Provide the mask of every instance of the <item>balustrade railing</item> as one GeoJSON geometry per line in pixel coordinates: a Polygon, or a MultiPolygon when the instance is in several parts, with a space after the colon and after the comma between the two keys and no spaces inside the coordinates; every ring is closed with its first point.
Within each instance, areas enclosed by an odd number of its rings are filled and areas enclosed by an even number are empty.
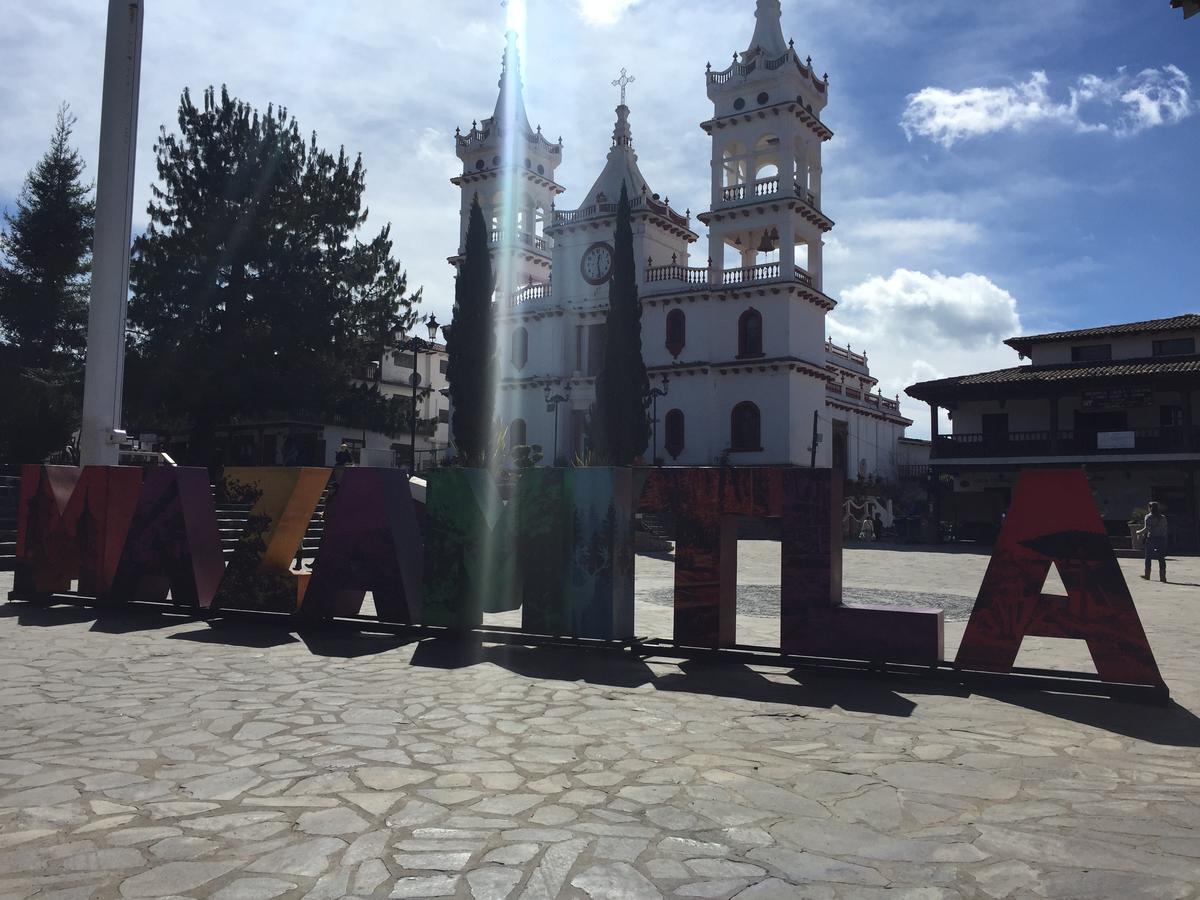
{"type": "MultiPolygon", "coordinates": [[[[778,195],[782,187],[780,177],[770,177],[752,182],[728,186],[722,189],[722,202],[740,202],[752,198],[766,198],[778,195]]],[[[814,209],[818,209],[815,194],[798,182],[793,182],[794,196],[805,202],[814,209]]]]}
{"type": "MultiPolygon", "coordinates": [[[[554,225],[569,224],[590,219],[595,217],[616,215],[619,203],[606,201],[592,204],[575,210],[563,211],[554,211],[554,225]]],[[[646,210],[669,219],[674,224],[686,227],[690,226],[690,218],[675,211],[666,202],[655,200],[652,196],[642,195],[630,199],[631,212],[646,210]]]]}
{"type": "Polygon", "coordinates": [[[511,297],[510,302],[510,307],[516,307],[541,299],[552,297],[552,285],[538,283],[532,284],[515,292],[511,297]]]}
{"type": "Polygon", "coordinates": [[[900,405],[897,400],[866,392],[837,383],[826,382],[826,393],[845,397],[857,401],[863,405],[874,407],[886,411],[899,414],[900,405]]]}
{"type": "Polygon", "coordinates": [[[646,271],[646,282],[678,281],[693,285],[704,285],[709,283],[709,269],[700,267],[688,267],[675,264],[660,266],[648,267],[646,271]]]}
{"type": "Polygon", "coordinates": [[[776,262],[728,270],[723,273],[723,285],[735,285],[780,278],[780,264],[776,262]]]}
{"type": "MultiPolygon", "coordinates": [[[[672,282],[680,282],[696,286],[704,286],[712,283],[709,269],[700,267],[687,267],[675,264],[659,266],[651,266],[646,269],[645,281],[649,283],[672,282]]],[[[725,286],[733,286],[778,280],[783,277],[783,269],[780,263],[774,262],[726,270],[718,274],[717,284],[725,286]]],[[[792,273],[796,282],[811,286],[811,275],[797,265],[792,273]]]]}
{"type": "Polygon", "coordinates": [[[798,183],[795,183],[795,193],[798,198],[802,200],[815,209],[818,209],[814,193],[810,190],[798,183]]]}
{"type": "MultiPolygon", "coordinates": [[[[802,62],[792,49],[778,58],[762,60],[762,65],[766,70],[773,71],[783,67],[789,63],[793,63],[798,71],[810,78],[815,87],[822,93],[826,93],[827,87],[825,80],[816,78],[810,66],[802,62]]],[[[724,84],[736,77],[746,77],[758,68],[759,60],[755,58],[745,65],[735,60],[730,67],[722,71],[713,71],[709,69],[707,76],[709,83],[716,84],[724,84]]]]}
{"type": "MultiPolygon", "coordinates": [[[[553,248],[553,241],[547,237],[541,236],[525,231],[517,231],[517,242],[532,247],[539,252],[550,253],[553,248]]],[[[505,230],[498,228],[493,228],[491,232],[490,241],[493,246],[502,245],[505,241],[505,230]]]]}

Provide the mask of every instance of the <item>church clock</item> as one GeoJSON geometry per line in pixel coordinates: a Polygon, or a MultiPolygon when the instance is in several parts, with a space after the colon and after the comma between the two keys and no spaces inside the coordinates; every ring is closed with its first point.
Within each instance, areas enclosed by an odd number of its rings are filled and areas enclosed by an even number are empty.
{"type": "Polygon", "coordinates": [[[588,283],[594,285],[600,285],[608,281],[612,272],[613,250],[609,244],[602,242],[598,242],[589,247],[582,257],[581,268],[581,274],[588,283]]]}

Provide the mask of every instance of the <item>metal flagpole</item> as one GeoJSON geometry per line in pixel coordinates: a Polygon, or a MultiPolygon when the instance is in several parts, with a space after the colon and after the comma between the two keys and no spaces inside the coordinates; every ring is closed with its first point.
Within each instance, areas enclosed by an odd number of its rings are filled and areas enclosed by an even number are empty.
{"type": "Polygon", "coordinates": [[[116,465],[124,434],[121,428],[125,332],[129,273],[144,8],[144,0],[109,0],[103,88],[92,277],[79,460],[85,465],[116,465]]]}

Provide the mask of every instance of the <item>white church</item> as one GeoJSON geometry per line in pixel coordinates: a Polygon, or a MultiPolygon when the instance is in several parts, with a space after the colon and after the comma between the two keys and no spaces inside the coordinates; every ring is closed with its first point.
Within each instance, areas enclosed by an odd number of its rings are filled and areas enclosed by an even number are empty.
{"type": "Polygon", "coordinates": [[[711,207],[696,217],[707,230],[705,247],[689,212],[673,210],[640,172],[621,75],[622,94],[606,165],[575,210],[556,202],[565,189],[555,180],[564,148],[530,126],[523,99],[515,38],[510,34],[495,113],[455,139],[464,172],[451,181],[461,190],[461,256],[472,199],[477,195],[491,225],[501,371],[497,414],[508,427],[509,444],[541,444],[547,464],[569,462],[585,449],[585,428],[602,359],[617,203],[623,182],[629,191],[643,328],[643,351],[652,389],[666,392],[655,400],[654,444],[645,457],[671,465],[811,465],[841,468],[854,475],[893,477],[907,450],[898,402],[878,393],[865,356],[835,345],[826,338],[825,316],[837,303],[823,292],[822,238],[835,224],[822,208],[821,146],[834,135],[821,119],[830,86],[783,36],[780,0],[759,0],[750,46],[723,72],[708,67],[705,78],[714,117],[700,125],[712,139],[711,207]]]}

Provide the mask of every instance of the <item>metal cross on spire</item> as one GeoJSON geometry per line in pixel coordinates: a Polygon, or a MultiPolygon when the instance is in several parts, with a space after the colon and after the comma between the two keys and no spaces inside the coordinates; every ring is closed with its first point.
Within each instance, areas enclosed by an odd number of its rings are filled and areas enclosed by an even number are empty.
{"type": "Polygon", "coordinates": [[[621,70],[620,77],[612,82],[612,85],[620,88],[621,92],[621,106],[626,105],[626,90],[628,85],[636,80],[635,76],[629,75],[626,68],[624,66],[621,70]]]}

